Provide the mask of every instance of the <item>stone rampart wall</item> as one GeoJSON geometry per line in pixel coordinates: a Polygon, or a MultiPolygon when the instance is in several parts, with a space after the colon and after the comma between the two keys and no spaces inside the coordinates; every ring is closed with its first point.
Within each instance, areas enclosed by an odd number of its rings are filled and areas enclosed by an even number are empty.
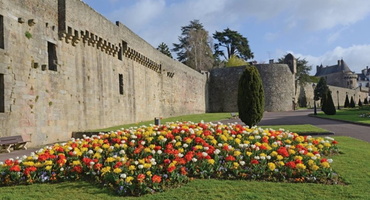
{"type": "Polygon", "coordinates": [[[115,25],[109,21],[79,0],[5,0],[0,2],[0,14],[3,20],[1,25],[4,30],[4,48],[0,48],[0,74],[4,80],[4,112],[0,112],[0,136],[19,135],[29,135],[32,141],[31,146],[54,142],[67,140],[73,131],[77,131],[100,128],[154,119],[154,117],[165,117],[198,113],[204,113],[206,109],[206,76],[162,54],[118,21],[115,25]]]}
{"type": "MultiPolygon", "coordinates": [[[[263,83],[265,98],[265,111],[287,111],[293,109],[294,87],[294,77],[287,64],[276,64],[272,63],[270,64],[257,64],[256,66],[260,74],[263,83]]],[[[234,67],[214,69],[210,73],[209,101],[209,112],[238,112],[237,102],[238,84],[240,77],[244,71],[245,66],[241,67],[234,67]]]]}

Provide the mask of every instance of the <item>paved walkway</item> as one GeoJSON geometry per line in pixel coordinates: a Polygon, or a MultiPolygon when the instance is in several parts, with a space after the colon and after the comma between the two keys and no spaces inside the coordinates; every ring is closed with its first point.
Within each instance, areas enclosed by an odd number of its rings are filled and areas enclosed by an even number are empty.
{"type": "MultiPolygon", "coordinates": [[[[340,121],[320,118],[308,116],[309,114],[313,114],[312,108],[307,110],[300,110],[284,112],[265,112],[263,118],[259,124],[259,126],[272,125],[291,125],[310,124],[327,130],[333,133],[337,136],[347,136],[359,139],[370,142],[370,125],[362,125],[356,124],[340,121]]],[[[231,119],[229,120],[223,120],[222,123],[232,122],[236,122],[244,124],[240,119],[231,119]]]]}
{"type": "MultiPolygon", "coordinates": [[[[354,124],[346,122],[339,121],[320,118],[312,117],[308,116],[308,114],[312,114],[314,110],[296,110],[298,111],[278,112],[265,112],[262,121],[257,125],[289,125],[310,124],[327,130],[334,133],[334,135],[341,136],[348,136],[370,142],[370,126],[354,124]]],[[[13,158],[20,157],[24,155],[30,155],[31,152],[38,150],[38,148],[32,148],[27,150],[21,150],[13,151],[9,153],[0,153],[0,161],[4,161],[9,158],[13,158]]],[[[231,119],[229,120],[222,120],[223,123],[236,122],[241,124],[245,124],[239,119],[231,119]]]]}

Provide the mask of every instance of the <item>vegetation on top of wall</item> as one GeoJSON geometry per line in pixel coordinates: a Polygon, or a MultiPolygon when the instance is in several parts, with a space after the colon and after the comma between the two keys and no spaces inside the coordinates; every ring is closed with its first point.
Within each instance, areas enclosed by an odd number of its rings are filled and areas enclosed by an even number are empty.
{"type": "Polygon", "coordinates": [[[32,38],[32,34],[28,31],[27,32],[26,30],[25,35],[27,39],[31,39],[32,38]]]}
{"type": "Polygon", "coordinates": [[[244,60],[240,58],[235,55],[232,55],[227,61],[225,64],[225,67],[232,67],[247,66],[250,64],[244,60]]]}

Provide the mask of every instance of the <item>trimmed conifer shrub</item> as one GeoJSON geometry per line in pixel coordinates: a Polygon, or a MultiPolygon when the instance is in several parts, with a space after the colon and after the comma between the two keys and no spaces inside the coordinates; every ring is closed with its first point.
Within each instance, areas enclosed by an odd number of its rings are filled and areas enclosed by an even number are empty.
{"type": "Polygon", "coordinates": [[[331,91],[328,89],[326,92],[325,98],[322,99],[326,99],[325,100],[323,104],[324,107],[325,105],[325,109],[323,106],[323,112],[327,115],[335,115],[336,113],[336,109],[332,98],[331,91]]]}
{"type": "Polygon", "coordinates": [[[348,94],[346,94],[345,103],[344,102],[344,107],[347,108],[350,106],[349,97],[348,99],[348,94]]]}
{"type": "Polygon", "coordinates": [[[258,122],[260,122],[263,116],[265,100],[264,99],[264,92],[261,78],[259,72],[255,66],[247,66],[245,70],[240,78],[238,88],[238,96],[237,101],[239,113],[239,117],[246,125],[251,126],[257,125],[258,122]]]}
{"type": "Polygon", "coordinates": [[[349,106],[351,108],[355,108],[355,103],[353,98],[351,95],[351,98],[349,106]]]}
{"type": "Polygon", "coordinates": [[[369,98],[365,97],[364,102],[365,105],[369,104],[368,99],[369,98]]]}

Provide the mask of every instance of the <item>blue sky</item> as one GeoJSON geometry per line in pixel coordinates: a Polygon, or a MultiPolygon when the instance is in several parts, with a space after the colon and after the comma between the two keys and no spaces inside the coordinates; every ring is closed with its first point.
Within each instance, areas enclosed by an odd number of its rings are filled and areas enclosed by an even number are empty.
{"type": "Polygon", "coordinates": [[[254,55],[254,59],[260,63],[267,63],[271,58],[276,60],[287,53],[291,53],[296,57],[307,60],[312,67],[311,75],[316,72],[316,65],[324,64],[324,66],[336,64],[338,59],[343,59],[354,72],[358,73],[367,66],[370,66],[370,1],[365,0],[258,0],[82,0],[95,10],[113,22],[120,21],[145,40],[155,47],[164,41],[171,49],[173,43],[179,43],[178,38],[181,34],[181,27],[189,24],[191,20],[198,19],[211,36],[216,31],[222,31],[227,28],[237,31],[248,39],[250,47],[254,55]]]}

